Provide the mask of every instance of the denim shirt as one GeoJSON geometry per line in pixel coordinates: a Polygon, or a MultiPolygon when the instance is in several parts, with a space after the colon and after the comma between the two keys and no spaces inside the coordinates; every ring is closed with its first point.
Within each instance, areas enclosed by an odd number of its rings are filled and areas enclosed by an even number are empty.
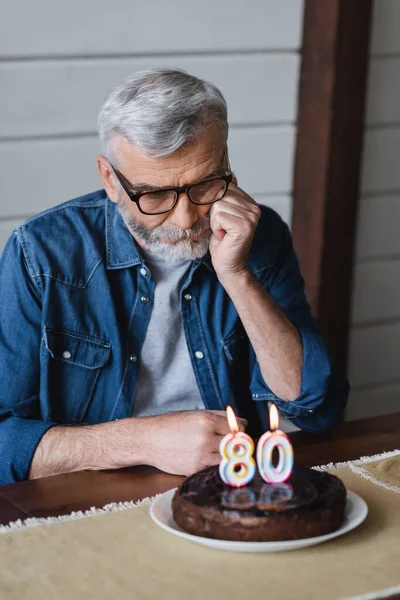
{"type": "MultiPolygon", "coordinates": [[[[129,417],[132,412],[140,364],[141,350],[152,310],[154,286],[150,271],[114,203],[101,190],[51,209],[32,218],[13,232],[0,261],[0,484],[26,479],[36,446],[45,432],[56,424],[99,423],[129,417]]],[[[330,357],[325,343],[318,333],[303,291],[303,283],[287,226],[273,210],[261,206],[262,213],[249,255],[249,267],[301,334],[304,360],[300,395],[292,402],[281,401],[268,387],[234,305],[217,278],[209,255],[193,262],[180,291],[180,309],[189,352],[196,379],[206,408],[223,409],[230,403],[239,415],[247,417],[251,435],[258,435],[268,427],[267,401],[274,401],[282,414],[307,431],[319,433],[328,431],[340,417],[347,400],[348,384],[330,357]]]]}

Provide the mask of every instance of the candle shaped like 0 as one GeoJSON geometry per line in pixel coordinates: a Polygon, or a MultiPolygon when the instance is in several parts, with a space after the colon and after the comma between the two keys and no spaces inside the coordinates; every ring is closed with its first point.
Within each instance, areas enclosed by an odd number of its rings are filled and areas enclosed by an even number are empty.
{"type": "Polygon", "coordinates": [[[263,479],[269,483],[283,483],[290,477],[293,466],[293,448],[287,436],[282,431],[278,430],[279,422],[278,411],[273,403],[270,409],[270,423],[271,431],[267,431],[259,440],[257,447],[257,463],[259,471],[263,479]],[[272,460],[272,454],[275,447],[279,450],[279,454],[278,466],[274,467],[272,460]]]}
{"type": "Polygon", "coordinates": [[[249,483],[253,479],[256,469],[255,462],[253,458],[254,448],[254,443],[250,436],[243,432],[239,431],[234,413],[231,407],[227,406],[227,418],[231,431],[221,440],[219,448],[222,459],[219,468],[219,472],[222,480],[228,485],[235,487],[241,487],[249,483]]]}

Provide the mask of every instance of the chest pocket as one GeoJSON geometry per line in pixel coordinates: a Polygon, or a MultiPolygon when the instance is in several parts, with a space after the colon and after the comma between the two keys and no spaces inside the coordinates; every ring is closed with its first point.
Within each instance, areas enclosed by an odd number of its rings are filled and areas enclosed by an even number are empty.
{"type": "Polygon", "coordinates": [[[43,341],[41,375],[41,385],[46,385],[51,414],[46,417],[60,423],[76,423],[83,419],[93,395],[101,370],[106,364],[110,355],[110,344],[91,336],[73,332],[46,327],[44,332],[43,341]]]}

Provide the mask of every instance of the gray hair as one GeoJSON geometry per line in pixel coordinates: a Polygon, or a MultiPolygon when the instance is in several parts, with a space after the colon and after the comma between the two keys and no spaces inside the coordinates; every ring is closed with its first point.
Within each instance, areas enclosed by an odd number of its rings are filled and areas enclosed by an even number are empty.
{"type": "Polygon", "coordinates": [[[117,158],[114,154],[114,142],[118,136],[123,136],[130,143],[138,146],[145,155],[152,157],[168,156],[186,143],[197,138],[200,133],[213,126],[219,127],[225,143],[228,135],[227,110],[226,102],[221,92],[212,84],[189,74],[182,70],[160,68],[136,73],[110,92],[101,110],[98,121],[99,134],[103,153],[114,165],[117,158]]]}

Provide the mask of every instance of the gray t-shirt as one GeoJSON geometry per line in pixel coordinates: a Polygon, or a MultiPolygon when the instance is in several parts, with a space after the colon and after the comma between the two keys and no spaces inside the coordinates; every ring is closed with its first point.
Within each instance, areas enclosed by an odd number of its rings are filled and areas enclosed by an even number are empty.
{"type": "Polygon", "coordinates": [[[132,413],[132,417],[150,416],[183,410],[205,409],[196,380],[188,350],[180,312],[179,299],[179,292],[182,282],[190,267],[192,261],[168,262],[148,252],[142,252],[155,283],[155,296],[150,320],[142,349],[137,389],[132,413]]]}

